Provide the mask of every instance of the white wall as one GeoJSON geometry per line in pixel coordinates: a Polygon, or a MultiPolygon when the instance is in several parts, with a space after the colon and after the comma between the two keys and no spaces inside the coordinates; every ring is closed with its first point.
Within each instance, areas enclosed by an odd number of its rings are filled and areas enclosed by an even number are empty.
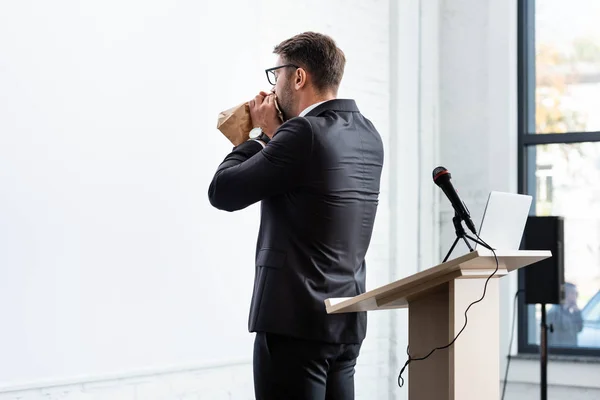
{"type": "Polygon", "coordinates": [[[206,193],[214,169],[230,147],[215,130],[217,112],[252,95],[264,81],[252,43],[224,52],[218,41],[205,39],[219,35],[225,43],[232,43],[242,35],[258,33],[256,26],[243,27],[244,19],[258,14],[254,7],[239,3],[240,14],[232,15],[229,29],[212,21],[227,10],[225,3],[206,9],[192,2],[65,2],[3,2],[0,14],[0,37],[2,72],[0,78],[1,188],[0,205],[0,314],[6,327],[0,334],[0,387],[47,381],[127,373],[144,369],[178,367],[250,358],[251,339],[244,331],[251,287],[253,243],[257,219],[256,207],[233,216],[218,212],[209,206],[206,193]],[[225,299],[217,305],[216,296],[225,299]]]}
{"type": "MultiPolygon", "coordinates": [[[[0,399],[252,399],[251,336],[245,329],[252,284],[252,263],[258,216],[256,205],[233,215],[210,209],[205,193],[215,168],[231,147],[215,128],[217,113],[268,88],[263,69],[273,64],[272,46],[299,31],[316,30],[331,34],[346,53],[348,64],[340,96],[351,97],[382,132],[386,153],[380,206],[371,248],[368,254],[368,289],[439,263],[453,239],[450,207],[431,180],[431,170],[439,164],[447,167],[478,223],[488,190],[516,191],[516,6],[503,0],[327,2],[314,0],[298,3],[264,0],[252,3],[231,0],[204,6],[199,2],[133,0],[97,3],[67,0],[50,5],[41,1],[0,3],[0,312],[3,327],[0,331],[0,399]]],[[[396,377],[406,359],[407,313],[401,310],[370,314],[367,336],[356,370],[357,399],[407,399],[407,387],[397,388],[396,377]]],[[[599,373],[595,365],[551,363],[548,376],[557,398],[589,396],[599,373]]],[[[512,364],[507,399],[532,398],[539,373],[537,361],[515,360],[512,364]]],[[[507,348],[516,275],[502,278],[501,349],[507,348]]]]}
{"type": "MultiPolygon", "coordinates": [[[[421,57],[418,42],[411,36],[420,32],[420,2],[308,2],[300,3],[228,1],[204,6],[200,2],[131,0],[118,2],[2,3],[0,8],[0,164],[0,314],[7,329],[0,330],[0,399],[78,398],[252,398],[251,335],[245,330],[252,283],[252,264],[258,217],[256,206],[231,214],[210,209],[206,196],[209,181],[218,164],[231,147],[215,128],[217,112],[251,98],[257,91],[268,89],[263,69],[274,64],[273,45],[305,29],[330,33],[346,53],[348,64],[340,96],[353,98],[380,130],[387,148],[381,202],[368,260],[367,286],[371,288],[414,272],[433,259],[432,224],[436,192],[424,188],[419,166],[432,164],[420,156],[436,150],[424,142],[435,136],[435,126],[420,124],[422,104],[413,102],[421,89],[419,63],[404,62],[409,57],[421,57]],[[418,129],[426,131],[422,141],[416,140],[418,129]]],[[[356,374],[357,398],[406,398],[407,388],[397,388],[396,380],[406,349],[406,312],[372,314],[356,374]]],[[[428,114],[434,111],[435,101],[423,95],[428,114]]],[[[428,68],[435,70],[435,62],[427,60],[428,68]]]]}

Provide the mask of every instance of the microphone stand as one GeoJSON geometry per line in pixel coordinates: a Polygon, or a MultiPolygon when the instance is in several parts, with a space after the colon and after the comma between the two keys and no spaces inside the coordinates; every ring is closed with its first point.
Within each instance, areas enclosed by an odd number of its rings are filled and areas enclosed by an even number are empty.
{"type": "Polygon", "coordinates": [[[474,242],[486,248],[489,248],[480,241],[471,237],[467,235],[462,224],[462,220],[458,214],[459,213],[455,213],[455,215],[452,220],[455,228],[456,237],[453,244],[450,249],[443,261],[445,263],[461,238],[464,241],[468,248],[470,252],[473,252],[474,250],[467,239],[469,239],[474,242]]]}

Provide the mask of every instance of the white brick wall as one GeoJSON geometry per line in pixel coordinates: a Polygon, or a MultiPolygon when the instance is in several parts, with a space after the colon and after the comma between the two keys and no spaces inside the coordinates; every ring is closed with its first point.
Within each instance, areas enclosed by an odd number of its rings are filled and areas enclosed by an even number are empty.
{"type": "MultiPolygon", "coordinates": [[[[376,125],[382,135],[386,151],[386,160],[381,191],[381,200],[371,246],[367,256],[367,287],[372,288],[389,282],[390,278],[411,274],[416,268],[404,268],[399,259],[391,263],[392,246],[390,240],[392,229],[399,241],[416,231],[416,218],[408,223],[400,220],[405,216],[391,213],[399,206],[389,200],[394,192],[397,200],[401,201],[410,194],[398,189],[398,172],[390,169],[390,161],[400,154],[414,152],[406,147],[393,148],[391,137],[395,135],[400,143],[413,137],[415,132],[404,128],[408,125],[407,118],[417,118],[415,113],[406,114],[403,120],[392,125],[390,121],[390,108],[398,105],[391,103],[390,70],[390,53],[397,44],[404,31],[400,30],[391,41],[389,23],[398,17],[389,15],[391,4],[386,0],[364,2],[339,0],[331,1],[309,0],[302,3],[263,0],[256,3],[258,21],[252,21],[259,33],[260,41],[252,44],[258,58],[268,67],[272,61],[271,51],[274,44],[296,33],[307,30],[317,30],[332,35],[346,54],[348,62],[340,97],[355,98],[361,111],[376,125]]],[[[0,393],[0,400],[106,399],[253,399],[252,364],[204,368],[183,372],[159,372],[149,375],[131,374],[106,379],[90,377],[57,386],[43,383],[39,389],[35,383],[22,390],[0,393]]],[[[390,365],[397,366],[404,361],[405,343],[397,340],[395,333],[401,326],[391,312],[369,314],[367,338],[363,346],[356,373],[356,390],[358,399],[381,399],[404,398],[407,388],[399,389],[396,385],[397,368],[389,369],[390,365]],[[394,354],[395,348],[400,348],[401,360],[396,360],[394,354]]],[[[403,256],[416,260],[417,250],[406,245],[403,256]]],[[[207,164],[200,167],[213,170],[217,165],[207,164]]],[[[157,13],[168,12],[168,8],[157,7],[157,13]]],[[[409,101],[414,94],[404,94],[405,101],[409,101]]],[[[230,0],[231,8],[236,8],[237,1],[230,0]]],[[[219,63],[219,54],[214,54],[213,61],[219,63]]],[[[239,44],[224,44],[226,49],[239,44]]],[[[405,312],[398,311],[398,315],[406,317],[405,312]]],[[[198,40],[213,40],[213,38],[198,38],[198,40]]],[[[399,59],[405,58],[400,50],[399,59]]],[[[414,76],[403,79],[415,80],[414,76]]],[[[210,134],[219,135],[216,130],[210,134]]],[[[409,162],[411,158],[401,157],[409,162]]]]}

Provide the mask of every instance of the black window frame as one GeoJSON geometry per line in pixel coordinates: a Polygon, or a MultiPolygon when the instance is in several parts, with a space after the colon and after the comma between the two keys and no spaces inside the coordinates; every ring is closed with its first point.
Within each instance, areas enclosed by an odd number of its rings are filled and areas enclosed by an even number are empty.
{"type": "MultiPolygon", "coordinates": [[[[600,142],[600,131],[535,134],[535,91],[536,87],[535,72],[535,0],[517,0],[518,10],[518,67],[518,100],[518,187],[519,193],[533,195],[533,203],[531,211],[535,215],[536,194],[535,166],[535,157],[529,157],[529,148],[542,144],[565,144],[587,142],[600,142]]],[[[518,353],[539,353],[539,346],[528,342],[529,325],[528,316],[528,307],[525,303],[524,296],[520,294],[518,302],[518,353]]],[[[549,347],[548,352],[553,354],[600,357],[600,348],[573,348],[549,347]]],[[[524,289],[524,269],[520,269],[518,275],[518,287],[522,292],[524,289]]]]}

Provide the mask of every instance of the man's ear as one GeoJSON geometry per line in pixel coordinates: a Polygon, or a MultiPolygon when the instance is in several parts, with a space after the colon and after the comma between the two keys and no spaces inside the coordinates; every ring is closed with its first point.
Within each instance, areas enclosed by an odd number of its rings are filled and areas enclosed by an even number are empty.
{"type": "Polygon", "coordinates": [[[305,86],[307,82],[307,75],[306,71],[302,68],[298,68],[294,76],[294,81],[295,89],[298,90],[305,86]]]}

